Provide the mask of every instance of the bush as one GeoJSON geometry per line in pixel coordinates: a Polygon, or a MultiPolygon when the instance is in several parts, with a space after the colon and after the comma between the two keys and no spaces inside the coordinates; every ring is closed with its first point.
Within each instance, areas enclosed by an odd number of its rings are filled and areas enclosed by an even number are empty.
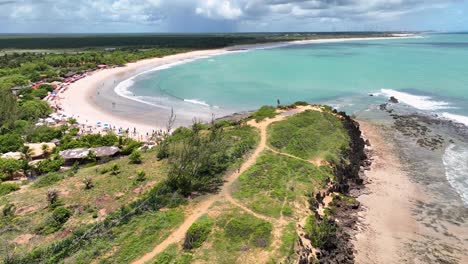
{"type": "Polygon", "coordinates": [[[32,143],[49,142],[54,139],[56,139],[61,138],[63,133],[62,129],[59,129],[46,126],[41,126],[36,128],[29,132],[26,136],[27,141],[32,143]]]}
{"type": "Polygon", "coordinates": [[[21,135],[9,133],[11,134],[0,135],[0,153],[13,152],[18,151],[23,147],[24,141],[21,137],[21,135]]]}
{"type": "Polygon", "coordinates": [[[130,141],[122,148],[121,153],[124,155],[128,155],[132,153],[135,150],[142,146],[142,143],[131,139],[127,139],[127,141],[130,141]]]}
{"type": "Polygon", "coordinates": [[[93,188],[92,178],[90,177],[86,177],[83,180],[84,185],[85,183],[85,187],[83,187],[87,190],[91,189],[92,188],[93,188]]]}
{"type": "Polygon", "coordinates": [[[46,216],[46,217],[42,223],[37,227],[36,228],[36,233],[45,235],[53,233],[61,229],[62,227],[68,220],[72,214],[72,212],[68,209],[64,207],[56,207],[50,215],[46,216]]]}
{"type": "Polygon", "coordinates": [[[120,172],[120,168],[119,165],[115,164],[110,168],[111,175],[115,175],[113,176],[120,174],[121,170],[120,172]]]}
{"type": "Polygon", "coordinates": [[[0,180],[8,180],[12,178],[14,173],[22,169],[23,165],[23,162],[19,160],[11,159],[4,159],[0,158],[0,180]]]}
{"type": "Polygon", "coordinates": [[[252,114],[252,118],[253,118],[258,122],[259,122],[267,118],[272,118],[276,116],[277,115],[276,110],[276,108],[271,106],[262,106],[259,110],[252,114]]]}
{"type": "Polygon", "coordinates": [[[191,226],[188,230],[186,234],[184,242],[183,247],[188,250],[195,248],[199,248],[202,244],[207,238],[212,229],[213,225],[214,224],[212,219],[206,216],[203,216],[193,224],[191,226]]]}
{"type": "Polygon", "coordinates": [[[12,183],[1,183],[0,186],[0,196],[2,196],[8,194],[17,190],[20,188],[18,184],[12,183]]]}
{"type": "Polygon", "coordinates": [[[131,164],[140,164],[142,163],[142,159],[141,152],[137,150],[135,150],[130,154],[129,159],[131,164]]]}
{"type": "Polygon", "coordinates": [[[48,173],[48,174],[38,177],[34,182],[32,186],[36,188],[39,188],[53,185],[54,184],[57,182],[61,181],[65,177],[61,174],[57,173],[48,173]]]}
{"type": "Polygon", "coordinates": [[[45,173],[55,172],[59,171],[61,167],[64,163],[64,160],[60,157],[56,157],[58,158],[52,159],[51,158],[38,162],[36,166],[36,171],[41,174],[47,174],[45,173]]]}
{"type": "Polygon", "coordinates": [[[137,182],[141,182],[146,180],[146,174],[145,172],[140,170],[140,171],[137,172],[136,180],[137,182]]]}
{"type": "Polygon", "coordinates": [[[309,235],[312,245],[317,248],[324,249],[330,249],[334,247],[334,242],[336,239],[336,225],[333,220],[325,219],[321,220],[316,218],[314,214],[308,217],[305,227],[305,232],[309,235]]]}
{"type": "Polygon", "coordinates": [[[39,118],[43,118],[47,116],[53,112],[47,102],[38,100],[30,100],[22,103],[19,108],[19,115],[20,119],[34,121],[38,119],[39,118]]]}

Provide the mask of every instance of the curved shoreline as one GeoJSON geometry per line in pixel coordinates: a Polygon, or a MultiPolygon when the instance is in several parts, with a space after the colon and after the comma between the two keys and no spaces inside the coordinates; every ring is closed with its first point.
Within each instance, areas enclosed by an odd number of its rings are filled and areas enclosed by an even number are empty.
{"type": "MultiPolygon", "coordinates": [[[[275,48],[283,46],[350,41],[414,38],[419,36],[394,36],[396,37],[362,38],[324,39],[296,41],[280,43],[252,45],[234,46],[221,49],[192,51],[159,58],[153,58],[131,63],[121,67],[94,71],[84,78],[70,85],[66,91],[60,94],[60,104],[66,116],[75,118],[80,124],[94,125],[100,122],[125,129],[135,129],[140,135],[151,134],[153,130],[164,129],[165,122],[170,114],[170,110],[157,107],[130,96],[123,96],[115,91],[116,86],[123,81],[131,79],[138,75],[148,71],[158,71],[154,69],[172,64],[177,65],[203,58],[226,54],[243,50],[249,50],[275,48]]],[[[190,124],[194,118],[200,118],[198,113],[190,113],[189,109],[182,109],[188,112],[187,117],[179,118],[177,126],[190,124]]],[[[209,117],[215,113],[213,109],[207,109],[204,117],[209,117]]],[[[226,115],[232,113],[228,111],[219,112],[215,114],[226,115]]]]}

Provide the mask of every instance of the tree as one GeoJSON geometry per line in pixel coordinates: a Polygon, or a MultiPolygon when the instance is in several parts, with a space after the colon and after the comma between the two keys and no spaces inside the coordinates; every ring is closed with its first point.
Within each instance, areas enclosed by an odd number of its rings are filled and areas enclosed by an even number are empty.
{"type": "Polygon", "coordinates": [[[16,118],[18,109],[17,105],[16,98],[11,92],[10,90],[6,89],[0,89],[0,128],[11,125],[11,124],[16,118]]]}
{"type": "Polygon", "coordinates": [[[34,121],[39,118],[43,118],[47,116],[52,113],[52,111],[50,107],[46,102],[38,100],[31,100],[23,102],[20,106],[19,111],[19,113],[20,119],[32,121],[34,121]]]}
{"type": "Polygon", "coordinates": [[[12,159],[6,159],[0,158],[0,173],[1,180],[5,180],[13,178],[14,173],[22,169],[23,165],[23,162],[18,160],[12,159]],[[2,177],[1,175],[5,175],[2,177]]]}

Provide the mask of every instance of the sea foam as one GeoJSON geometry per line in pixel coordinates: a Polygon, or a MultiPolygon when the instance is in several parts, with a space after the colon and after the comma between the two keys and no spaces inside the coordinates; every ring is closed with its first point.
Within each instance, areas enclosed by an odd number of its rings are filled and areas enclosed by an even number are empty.
{"type": "Polygon", "coordinates": [[[460,196],[464,203],[467,208],[468,206],[468,149],[460,147],[454,144],[452,144],[447,147],[443,156],[443,161],[445,168],[447,180],[460,196]]]}
{"type": "Polygon", "coordinates": [[[195,99],[184,99],[184,101],[190,103],[194,104],[201,105],[208,107],[210,107],[210,105],[203,101],[195,99]]]}
{"type": "Polygon", "coordinates": [[[455,122],[463,124],[466,126],[468,126],[468,116],[459,115],[445,112],[444,112],[441,114],[444,118],[449,119],[455,122]]]}
{"type": "Polygon", "coordinates": [[[392,96],[396,98],[400,101],[417,109],[431,111],[437,110],[455,108],[451,106],[449,102],[433,100],[431,96],[424,96],[414,95],[407,93],[390,89],[381,89],[381,94],[390,97],[392,96]]]}

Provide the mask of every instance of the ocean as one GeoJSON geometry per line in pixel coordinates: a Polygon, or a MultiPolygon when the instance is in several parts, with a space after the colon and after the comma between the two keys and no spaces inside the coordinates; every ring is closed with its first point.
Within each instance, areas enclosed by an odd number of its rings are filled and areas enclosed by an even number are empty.
{"type": "MultiPolygon", "coordinates": [[[[235,112],[253,110],[263,105],[276,105],[278,99],[283,105],[298,101],[328,104],[338,109],[357,116],[368,111],[377,109],[380,104],[385,103],[391,95],[401,101],[397,110],[401,113],[416,113],[468,126],[468,34],[423,34],[418,38],[350,41],[281,46],[233,51],[214,56],[176,63],[147,71],[122,82],[114,89],[118,94],[139,102],[167,109],[173,108],[180,115],[188,114],[208,120],[212,114],[219,116],[235,112]]],[[[444,167],[444,173],[452,191],[458,193],[458,197],[468,208],[468,143],[465,136],[445,135],[448,139],[452,136],[456,138],[443,146],[444,150],[439,157],[444,167]]]]}

